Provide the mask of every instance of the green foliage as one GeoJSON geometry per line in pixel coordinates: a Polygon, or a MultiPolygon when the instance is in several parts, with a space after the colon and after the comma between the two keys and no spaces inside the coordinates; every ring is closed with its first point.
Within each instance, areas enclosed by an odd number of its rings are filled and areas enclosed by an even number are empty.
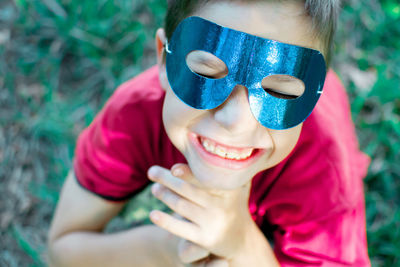
{"type": "Polygon", "coordinates": [[[33,262],[33,266],[43,266],[40,255],[38,251],[43,250],[43,246],[42,248],[34,247],[30,244],[29,237],[25,236],[24,237],[23,231],[22,231],[20,226],[13,226],[11,230],[14,237],[23,251],[32,258],[33,262]]]}
{"type": "MultiPolygon", "coordinates": [[[[101,0],[97,1],[57,0],[30,1],[24,0],[5,0],[0,3],[0,162],[0,181],[17,181],[21,174],[10,170],[21,168],[31,196],[27,200],[37,214],[25,210],[17,205],[9,208],[22,223],[11,222],[6,236],[12,237],[21,250],[30,257],[21,260],[19,266],[33,265],[43,265],[44,238],[64,178],[71,167],[76,137],[93,119],[95,115],[118,85],[155,63],[153,39],[156,28],[161,26],[166,6],[165,0],[101,0]],[[41,230],[33,229],[27,225],[40,225],[41,230]],[[39,237],[34,234],[41,231],[39,237]]],[[[374,266],[400,266],[400,209],[398,205],[400,201],[400,153],[400,38],[400,3],[396,0],[369,1],[347,0],[344,4],[340,20],[333,66],[339,73],[349,91],[354,121],[356,125],[362,150],[371,157],[371,167],[365,180],[369,252],[374,266]]],[[[166,209],[146,190],[127,206],[122,214],[123,224],[148,223],[148,212],[154,208],[166,209]]],[[[1,194],[7,194],[6,189],[0,189],[1,194]]]]}
{"type": "MultiPolygon", "coordinates": [[[[95,115],[118,85],[155,63],[153,40],[156,28],[161,26],[165,8],[165,1],[100,0],[95,2],[71,0],[17,1],[0,1],[0,172],[0,178],[4,186],[0,190],[2,201],[8,197],[15,198],[13,193],[7,191],[9,187],[22,187],[29,190],[22,201],[10,201],[5,212],[11,219],[4,220],[4,226],[11,225],[6,235],[11,241],[12,237],[25,254],[18,253],[18,249],[11,244],[7,248],[1,247],[0,251],[6,250],[13,251],[14,259],[7,262],[14,266],[27,266],[29,262],[36,265],[43,261],[42,254],[51,216],[57,201],[61,185],[71,167],[76,138],[79,132],[92,121],[95,115]],[[11,230],[16,220],[23,221],[17,231],[11,230]],[[37,236],[35,240],[24,238],[33,232],[37,236]],[[27,225],[37,225],[36,231],[27,225]],[[13,169],[17,170],[14,176],[13,169]]],[[[2,256],[0,252],[0,265],[2,265],[2,256]]]]}
{"type": "Polygon", "coordinates": [[[151,223],[149,216],[150,211],[155,209],[160,210],[167,212],[169,211],[168,207],[163,203],[154,198],[151,192],[151,187],[149,186],[143,190],[140,194],[136,196],[130,201],[128,203],[122,212],[121,215],[128,226],[134,223],[147,224],[151,223]]]}
{"type": "Polygon", "coordinates": [[[345,3],[341,17],[336,49],[337,55],[335,64],[341,75],[346,80],[351,99],[353,117],[358,131],[361,149],[371,157],[371,163],[368,175],[365,180],[366,190],[366,209],[369,252],[373,266],[400,266],[400,260],[400,216],[400,209],[398,203],[400,203],[400,156],[398,152],[400,148],[400,47],[400,2],[393,0],[376,1],[362,1],[350,0],[345,3]],[[357,73],[348,72],[349,68],[342,68],[347,64],[355,66],[363,72],[357,73]],[[372,84],[362,86],[363,80],[372,79],[372,84]],[[358,80],[356,76],[361,74],[358,80]]]}

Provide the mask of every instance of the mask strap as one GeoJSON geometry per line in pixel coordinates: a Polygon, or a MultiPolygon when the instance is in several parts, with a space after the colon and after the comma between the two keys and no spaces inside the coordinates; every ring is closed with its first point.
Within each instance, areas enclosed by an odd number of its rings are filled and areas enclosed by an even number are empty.
{"type": "Polygon", "coordinates": [[[170,50],[169,49],[169,44],[167,40],[164,46],[166,52],[170,54],[173,52],[170,50]]]}

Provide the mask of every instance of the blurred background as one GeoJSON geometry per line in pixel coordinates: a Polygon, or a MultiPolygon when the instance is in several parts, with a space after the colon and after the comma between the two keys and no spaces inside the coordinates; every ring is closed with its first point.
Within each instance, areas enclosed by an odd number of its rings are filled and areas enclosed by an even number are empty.
{"type": "MultiPolygon", "coordinates": [[[[156,27],[161,27],[166,7],[166,0],[104,0],[92,1],[70,0],[0,0],[0,266],[44,266],[46,236],[62,183],[71,165],[76,137],[84,127],[88,125],[117,86],[155,63],[154,38],[156,27]]],[[[339,75],[349,92],[352,108],[353,119],[357,128],[361,149],[371,157],[372,161],[365,181],[369,251],[373,266],[400,266],[400,87],[400,4],[398,0],[347,0],[343,4],[336,41],[334,61],[332,66],[339,75]]],[[[144,191],[110,227],[111,231],[125,225],[145,222],[150,207],[156,205],[144,191]]]]}

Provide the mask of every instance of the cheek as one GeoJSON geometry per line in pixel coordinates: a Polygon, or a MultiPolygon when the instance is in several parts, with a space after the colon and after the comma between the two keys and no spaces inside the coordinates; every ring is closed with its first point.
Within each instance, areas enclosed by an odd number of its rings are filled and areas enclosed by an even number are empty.
{"type": "Polygon", "coordinates": [[[301,131],[303,123],[299,125],[290,129],[284,130],[270,130],[270,134],[272,138],[275,145],[275,150],[272,161],[277,164],[286,158],[294,148],[300,136],[301,131]]]}
{"type": "Polygon", "coordinates": [[[168,130],[172,127],[173,128],[177,123],[178,125],[180,121],[178,120],[176,115],[185,111],[184,103],[183,103],[175,96],[173,92],[169,89],[170,90],[166,90],[166,95],[164,100],[163,111],[163,120],[166,125],[166,130],[168,130]]]}
{"type": "Polygon", "coordinates": [[[184,103],[174,94],[170,88],[166,90],[166,94],[163,107],[163,121],[166,132],[173,144],[182,152],[186,144],[185,143],[186,137],[189,129],[196,119],[198,115],[198,111],[190,107],[184,103]]]}

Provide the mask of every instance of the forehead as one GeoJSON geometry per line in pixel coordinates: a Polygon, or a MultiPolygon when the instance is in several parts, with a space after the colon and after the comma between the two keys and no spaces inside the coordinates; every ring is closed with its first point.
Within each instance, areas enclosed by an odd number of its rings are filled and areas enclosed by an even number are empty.
{"type": "Polygon", "coordinates": [[[196,11],[193,15],[199,16],[225,27],[231,28],[240,31],[261,37],[278,41],[310,48],[322,51],[322,46],[314,37],[312,30],[312,22],[304,13],[304,5],[302,1],[257,1],[253,2],[233,1],[218,1],[211,2],[196,11]]]}

